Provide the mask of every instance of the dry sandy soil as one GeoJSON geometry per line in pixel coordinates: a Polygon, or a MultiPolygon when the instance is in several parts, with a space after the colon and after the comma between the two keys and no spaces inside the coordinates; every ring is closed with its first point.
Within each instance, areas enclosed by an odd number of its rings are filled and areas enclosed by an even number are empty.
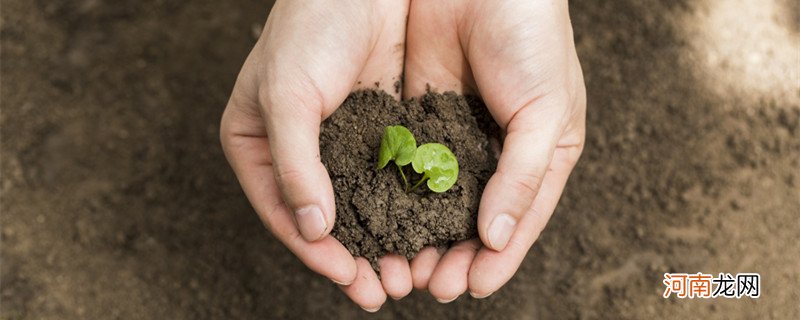
{"type": "MultiPolygon", "coordinates": [[[[0,28],[2,39],[2,166],[2,216],[2,263],[0,319],[62,319],[353,318],[367,316],[325,279],[311,273],[264,230],[243,195],[219,148],[218,121],[237,73],[267,12],[263,1],[76,0],[72,1],[2,0],[0,28]]],[[[426,292],[416,292],[403,301],[388,301],[374,319],[458,318],[471,319],[516,318],[657,318],[800,319],[800,55],[800,7],[792,0],[729,0],[707,1],[603,0],[574,2],[571,7],[578,51],[585,71],[588,94],[588,144],[554,217],[515,277],[503,290],[481,302],[465,296],[448,305],[438,305],[426,292]],[[763,290],[761,299],[663,300],[663,272],[760,272],[763,290]]]]}

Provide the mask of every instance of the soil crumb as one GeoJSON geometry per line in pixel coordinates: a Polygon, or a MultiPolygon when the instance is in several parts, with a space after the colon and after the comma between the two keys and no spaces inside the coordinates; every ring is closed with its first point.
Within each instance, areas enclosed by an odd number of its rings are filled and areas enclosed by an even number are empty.
{"type": "MultiPolygon", "coordinates": [[[[377,258],[393,251],[410,259],[425,246],[447,246],[456,241],[477,237],[476,223],[478,206],[483,188],[496,167],[496,160],[489,139],[496,136],[498,129],[487,112],[485,106],[479,99],[448,92],[444,94],[429,92],[422,97],[400,102],[383,91],[366,90],[352,93],[334,114],[322,124],[320,140],[322,160],[329,172],[335,192],[337,216],[332,235],[344,244],[353,255],[365,257],[376,266],[377,258]],[[441,143],[449,147],[458,158],[460,170],[457,182],[451,189],[443,193],[435,193],[422,186],[414,193],[406,193],[397,167],[392,163],[377,171],[376,164],[381,138],[385,127],[390,125],[404,125],[413,133],[419,145],[431,142],[441,143]]],[[[420,177],[408,165],[405,172],[411,183],[418,181],[420,177]]]]}

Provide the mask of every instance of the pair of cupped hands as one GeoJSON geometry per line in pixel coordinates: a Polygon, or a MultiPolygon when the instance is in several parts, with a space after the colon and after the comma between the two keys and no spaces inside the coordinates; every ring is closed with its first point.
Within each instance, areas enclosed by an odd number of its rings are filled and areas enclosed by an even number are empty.
{"type": "Polygon", "coordinates": [[[474,0],[410,1],[382,0],[358,0],[350,1],[276,1],[262,33],[239,74],[221,123],[222,146],[248,199],[268,229],[309,268],[335,282],[347,296],[367,311],[378,311],[388,296],[399,300],[415,288],[429,291],[438,301],[446,304],[467,291],[475,298],[488,297],[511,278],[552,215],[569,175],[583,150],[585,127],[585,87],[575,48],[566,0],[488,1],[474,0]],[[375,83],[398,98],[422,96],[428,89],[479,94],[504,133],[497,169],[486,185],[479,204],[478,227],[480,238],[458,242],[446,250],[425,247],[411,262],[393,253],[380,258],[380,279],[365,258],[353,257],[339,241],[329,235],[335,220],[334,191],[325,167],[320,161],[319,144],[320,125],[355,89],[374,88],[375,83]],[[393,84],[403,74],[402,95],[395,92],[393,84]]]}

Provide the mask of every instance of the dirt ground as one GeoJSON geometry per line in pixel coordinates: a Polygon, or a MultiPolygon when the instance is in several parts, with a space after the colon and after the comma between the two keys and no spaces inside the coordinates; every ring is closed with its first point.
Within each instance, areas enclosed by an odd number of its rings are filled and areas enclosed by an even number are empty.
{"type": "MultiPolygon", "coordinates": [[[[331,282],[311,273],[264,230],[242,193],[221,152],[218,140],[218,122],[236,75],[268,12],[263,1],[76,0],[72,1],[2,0],[0,7],[2,46],[0,132],[2,142],[0,224],[2,247],[0,314],[1,319],[57,319],[360,318],[368,315],[346,299],[331,282]]],[[[584,69],[588,93],[587,148],[550,223],[516,275],[504,289],[481,302],[465,296],[448,305],[439,305],[425,292],[416,292],[402,301],[388,301],[374,319],[458,318],[462,319],[597,318],[644,319],[661,318],[800,319],[800,222],[800,9],[794,0],[722,0],[708,1],[602,0],[571,3],[577,48],[584,69]],[[663,272],[759,272],[762,277],[762,298],[687,300],[661,298],[663,272]]]]}

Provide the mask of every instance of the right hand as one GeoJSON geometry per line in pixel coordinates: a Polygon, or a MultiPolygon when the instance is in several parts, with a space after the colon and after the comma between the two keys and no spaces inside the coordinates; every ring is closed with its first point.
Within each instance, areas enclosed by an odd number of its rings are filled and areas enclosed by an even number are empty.
{"type": "Polygon", "coordinates": [[[424,94],[428,87],[459,92],[479,93],[489,112],[503,131],[503,140],[496,171],[488,181],[481,197],[477,222],[480,238],[458,242],[441,255],[435,248],[424,248],[412,261],[412,279],[416,288],[427,289],[438,300],[445,303],[453,300],[468,290],[473,297],[483,298],[500,289],[516,272],[552,215],[569,176],[583,149],[585,132],[586,97],[583,77],[574,44],[567,0],[514,0],[494,1],[440,0],[436,1],[412,1],[407,32],[404,97],[414,97],[424,94]]]}
{"type": "Polygon", "coordinates": [[[240,72],[221,122],[221,140],[224,151],[246,195],[267,228],[312,270],[331,279],[356,303],[367,311],[377,311],[385,301],[387,294],[399,300],[413,289],[408,261],[402,256],[390,254],[380,259],[382,278],[378,278],[366,259],[353,257],[339,241],[329,235],[335,220],[334,195],[328,173],[320,160],[319,145],[320,123],[334,112],[351,91],[371,87],[378,81],[382,90],[394,93],[392,86],[403,70],[405,31],[408,3],[389,0],[360,0],[352,1],[278,1],[272,9],[263,32],[240,72]]]}

